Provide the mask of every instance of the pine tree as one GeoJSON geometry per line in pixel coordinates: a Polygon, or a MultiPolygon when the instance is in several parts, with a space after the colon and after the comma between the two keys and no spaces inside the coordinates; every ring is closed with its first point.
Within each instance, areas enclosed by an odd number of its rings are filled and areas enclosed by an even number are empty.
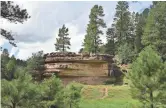
{"type": "Polygon", "coordinates": [[[69,35],[68,32],[68,28],[65,27],[65,25],[63,25],[62,28],[59,29],[59,32],[58,37],[60,38],[56,38],[56,44],[55,45],[56,51],[59,51],[64,53],[64,52],[68,50],[66,49],[70,49],[69,45],[70,47],[70,38],[67,36],[69,35]]]}
{"type": "Polygon", "coordinates": [[[5,80],[7,79],[2,79],[1,82],[2,86],[1,91],[1,97],[2,99],[1,104],[3,108],[33,108],[38,105],[36,103],[40,102],[40,97],[41,95],[40,90],[38,85],[33,83],[32,80],[31,76],[22,68],[18,69],[14,73],[14,79],[10,80],[12,81],[5,80]]]}
{"type": "Polygon", "coordinates": [[[128,36],[129,37],[128,40],[128,44],[131,44],[133,51],[134,49],[134,42],[136,35],[136,26],[138,22],[137,23],[138,19],[137,16],[138,18],[138,14],[134,12],[130,15],[129,29],[128,36]]]}
{"type": "Polygon", "coordinates": [[[131,83],[131,90],[133,97],[137,98],[138,99],[143,103],[144,107],[151,108],[164,108],[164,102],[166,102],[166,97],[165,90],[166,86],[165,82],[166,76],[166,63],[163,62],[161,58],[157,53],[152,47],[148,46],[143,49],[139,55],[139,57],[134,61],[132,65],[131,70],[128,74],[128,78],[130,79],[131,83]]]}
{"type": "Polygon", "coordinates": [[[117,51],[116,52],[118,56],[121,63],[125,63],[132,62],[132,58],[133,59],[135,55],[134,48],[134,40],[136,33],[136,29],[135,31],[136,25],[136,15],[134,11],[132,14],[131,14],[129,10],[129,5],[127,1],[120,1],[117,3],[115,16],[114,20],[115,24],[115,32],[116,48],[117,51]]]}
{"type": "Polygon", "coordinates": [[[149,10],[147,7],[141,14],[139,14],[137,13],[136,17],[137,21],[135,22],[137,22],[136,27],[136,36],[134,42],[135,40],[135,50],[137,54],[142,50],[143,46],[141,42],[141,40],[144,30],[144,28],[146,24],[146,20],[148,16],[149,10]]]}
{"type": "Polygon", "coordinates": [[[128,2],[124,1],[119,1],[116,7],[116,11],[115,18],[114,17],[116,24],[115,23],[116,31],[116,39],[118,43],[118,46],[122,45],[130,40],[130,33],[129,29],[130,23],[130,15],[128,2]]]}
{"type": "Polygon", "coordinates": [[[111,27],[113,28],[108,28],[106,32],[107,37],[106,35],[107,38],[107,42],[105,46],[106,47],[106,51],[105,52],[109,54],[115,55],[115,28],[111,27]]]}
{"type": "MultiPolygon", "coordinates": [[[[1,1],[1,16],[3,19],[7,19],[8,21],[14,23],[18,23],[16,22],[22,23],[28,19],[29,18],[31,17],[29,16],[26,9],[20,9],[19,5],[14,5],[12,1],[1,1]]],[[[9,39],[9,43],[16,47],[16,45],[14,41],[15,39],[13,38],[13,34],[10,32],[6,30],[1,28],[1,35],[7,39],[8,41],[9,39]]]]}
{"type": "Polygon", "coordinates": [[[64,95],[65,99],[64,102],[65,100],[65,107],[68,108],[78,108],[79,106],[79,102],[81,98],[81,89],[84,87],[82,85],[74,82],[73,82],[69,84],[68,84],[65,89],[64,95]]]}
{"type": "Polygon", "coordinates": [[[43,106],[40,108],[50,108],[54,107],[53,108],[55,107],[62,108],[63,104],[64,104],[63,101],[63,87],[62,83],[60,79],[53,75],[51,78],[47,79],[44,80],[41,84],[41,91],[43,91],[42,99],[40,105],[41,106],[43,106]]]}
{"type": "Polygon", "coordinates": [[[122,45],[119,47],[118,47],[117,51],[118,49],[117,53],[120,61],[118,61],[122,64],[132,63],[133,60],[135,56],[135,51],[134,53],[132,44],[124,43],[126,44],[122,45]]]}
{"type": "Polygon", "coordinates": [[[45,69],[44,64],[43,51],[39,51],[37,52],[32,54],[32,58],[31,56],[27,61],[27,71],[30,72],[35,80],[43,80],[44,78],[44,71],[45,69]]]}
{"type": "Polygon", "coordinates": [[[165,61],[166,59],[166,2],[157,2],[154,7],[150,10],[149,16],[148,16],[146,25],[145,30],[143,35],[142,40],[143,45],[147,46],[150,45],[154,45],[157,49],[165,61]]]}
{"type": "Polygon", "coordinates": [[[89,16],[90,20],[86,31],[88,33],[86,33],[83,45],[84,47],[84,51],[89,53],[93,53],[97,54],[95,53],[99,52],[99,48],[102,43],[101,38],[100,40],[100,35],[104,34],[103,33],[101,29],[100,31],[101,26],[103,28],[107,27],[106,26],[106,24],[105,24],[103,19],[101,18],[104,17],[104,11],[102,6],[94,5],[93,8],[92,8],[89,16]]]}

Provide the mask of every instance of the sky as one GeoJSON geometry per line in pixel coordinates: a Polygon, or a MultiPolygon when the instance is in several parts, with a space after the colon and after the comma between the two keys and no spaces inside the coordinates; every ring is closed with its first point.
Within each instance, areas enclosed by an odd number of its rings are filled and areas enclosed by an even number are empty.
{"type": "MultiPolygon", "coordinates": [[[[86,32],[86,28],[89,20],[89,16],[91,8],[96,4],[103,6],[105,17],[104,15],[104,20],[106,23],[107,27],[111,27],[112,22],[115,14],[115,10],[117,2],[118,1],[86,1],[82,2],[74,1],[64,1],[66,2],[54,1],[15,1],[14,3],[19,5],[22,9],[27,9],[28,14],[32,17],[26,21],[22,24],[16,24],[10,23],[7,21],[3,19],[0,20],[1,22],[1,27],[8,30],[13,32],[14,35],[15,33],[15,37],[14,37],[17,42],[17,47],[14,47],[7,42],[9,41],[5,40],[1,35],[0,38],[0,46],[4,48],[7,48],[10,54],[10,56],[15,55],[15,57],[21,59],[25,60],[32,55],[32,53],[42,50],[46,53],[54,52],[55,51],[55,47],[54,45],[56,41],[56,39],[58,35],[58,30],[64,23],[67,28],[69,28],[69,36],[71,39],[71,44],[70,51],[73,52],[78,52],[81,47],[82,49],[82,45],[86,32]]],[[[132,12],[141,12],[152,4],[153,3],[149,1],[143,2],[145,1],[141,1],[136,3],[129,2],[129,10],[132,12]]],[[[106,36],[105,34],[101,36],[101,38],[104,44],[106,41],[106,36]]],[[[105,32],[106,28],[102,30],[105,32]]]]}

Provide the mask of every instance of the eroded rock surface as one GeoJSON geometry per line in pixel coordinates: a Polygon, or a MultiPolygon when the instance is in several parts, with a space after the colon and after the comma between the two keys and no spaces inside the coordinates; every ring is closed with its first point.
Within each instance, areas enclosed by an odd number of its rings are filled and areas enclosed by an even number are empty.
{"type": "MultiPolygon", "coordinates": [[[[92,78],[97,77],[97,78],[101,77],[102,81],[106,81],[103,79],[108,79],[110,71],[111,71],[111,65],[113,62],[112,58],[114,58],[110,55],[102,54],[93,55],[87,54],[78,54],[71,52],[59,53],[61,52],[52,52],[54,53],[49,53],[44,55],[45,61],[45,65],[46,71],[45,75],[48,76],[49,76],[53,73],[57,73],[62,79],[62,81],[66,83],[66,81],[78,81],[84,83],[88,83],[89,79],[92,78]],[[87,77],[87,82],[86,80],[87,77]]],[[[100,83],[101,85],[101,81],[97,81],[96,84],[100,83]]],[[[93,83],[89,83],[91,84],[95,84],[95,80],[93,83]]]]}

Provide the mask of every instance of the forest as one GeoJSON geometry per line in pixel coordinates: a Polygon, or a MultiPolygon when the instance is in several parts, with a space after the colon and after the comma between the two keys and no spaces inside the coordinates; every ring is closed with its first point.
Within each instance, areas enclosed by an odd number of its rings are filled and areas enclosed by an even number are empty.
{"type": "MultiPolygon", "coordinates": [[[[98,94],[99,96],[98,86],[89,86],[74,82],[64,86],[61,80],[58,76],[54,75],[51,78],[47,79],[43,77],[44,71],[44,64],[43,51],[34,52],[27,60],[22,60],[13,56],[9,56],[8,49],[2,47],[1,62],[1,104],[2,108],[110,108],[166,108],[166,1],[153,1],[151,6],[146,8],[141,12],[129,12],[129,3],[126,1],[118,1],[116,5],[116,11],[114,16],[112,25],[108,27],[104,20],[104,7],[96,4],[90,9],[89,20],[84,38],[82,47],[78,53],[99,54],[108,54],[113,55],[117,65],[123,64],[130,65],[128,71],[125,75],[125,77],[128,81],[128,85],[115,86],[114,84],[106,85],[98,85],[104,87],[106,86],[111,89],[107,97],[101,100],[97,99],[98,94]],[[107,41],[104,45],[100,37],[104,34],[103,29],[106,28],[106,37],[107,41]]],[[[20,23],[24,24],[30,17],[26,9],[22,9],[17,5],[13,5],[13,2],[9,1],[1,1],[1,17],[7,20],[11,23],[20,23]]],[[[64,24],[59,30],[54,44],[55,46],[55,51],[64,53],[69,51],[71,45],[70,43],[69,30],[64,24]]],[[[13,47],[17,47],[17,44],[11,31],[1,28],[1,36],[8,40],[13,47]]]]}

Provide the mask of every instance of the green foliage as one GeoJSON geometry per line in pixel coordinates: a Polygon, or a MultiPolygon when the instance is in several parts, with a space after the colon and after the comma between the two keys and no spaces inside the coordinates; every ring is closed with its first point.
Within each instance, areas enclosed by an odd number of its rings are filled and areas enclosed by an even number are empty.
{"type": "Polygon", "coordinates": [[[7,56],[9,55],[7,50],[5,50],[2,54],[2,61],[4,64],[2,68],[2,81],[1,79],[2,85],[2,106],[5,108],[11,107],[12,108],[20,107],[23,108],[43,108],[54,107],[63,108],[70,103],[68,102],[71,101],[71,105],[75,108],[78,104],[80,96],[79,94],[81,90],[80,86],[77,84],[73,83],[66,88],[64,89],[64,88],[60,79],[55,76],[50,77],[52,78],[42,80],[41,79],[43,79],[44,69],[43,65],[44,65],[43,51],[40,51],[36,53],[33,53],[31,59],[30,57],[27,61],[28,64],[26,68],[23,64],[23,66],[17,63],[19,60],[19,63],[21,62],[25,62],[18,59],[16,60],[14,56],[10,57],[7,56]],[[32,76],[40,78],[40,83],[33,80],[32,76]],[[31,74],[29,73],[32,72],[31,74]],[[35,73],[38,72],[37,74],[35,73]]]}
{"type": "MultiPolygon", "coordinates": [[[[14,5],[13,1],[1,1],[1,17],[4,19],[8,20],[9,22],[18,23],[16,22],[22,23],[28,19],[29,18],[31,17],[29,16],[26,9],[20,9],[19,5],[14,5]]],[[[13,38],[13,34],[10,32],[6,30],[1,28],[1,35],[7,39],[8,40],[10,41],[8,42],[14,46],[16,46],[15,42],[14,41],[15,39],[13,38]]]]}
{"type": "Polygon", "coordinates": [[[70,47],[70,38],[67,36],[69,35],[68,32],[68,28],[65,27],[65,25],[63,25],[62,28],[59,29],[59,32],[58,37],[60,38],[56,38],[56,44],[55,45],[56,51],[64,52],[68,50],[66,49],[70,49],[69,45],[70,47]]]}
{"type": "Polygon", "coordinates": [[[39,51],[37,52],[32,54],[32,58],[31,56],[27,61],[27,71],[31,73],[34,78],[34,79],[38,80],[42,80],[43,79],[44,69],[45,69],[44,66],[44,59],[43,54],[44,56],[43,51],[39,51]]]}
{"type": "Polygon", "coordinates": [[[136,28],[138,20],[138,13],[133,12],[132,15],[129,11],[129,6],[128,2],[124,1],[120,1],[117,3],[115,16],[114,21],[111,28],[108,28],[107,33],[106,31],[107,36],[106,53],[112,54],[114,55],[118,55],[119,59],[120,59],[121,63],[131,63],[133,59],[135,54],[134,47],[134,43],[136,32],[136,28]]]}
{"type": "Polygon", "coordinates": [[[107,38],[107,42],[105,46],[105,53],[113,55],[115,55],[115,48],[116,50],[115,45],[115,28],[111,27],[113,28],[108,28],[106,32],[107,36],[106,36],[107,38]]]}
{"type": "Polygon", "coordinates": [[[99,51],[102,55],[103,54],[106,52],[106,48],[104,44],[99,47],[99,51]]]}
{"type": "Polygon", "coordinates": [[[166,52],[166,2],[157,2],[154,7],[150,10],[149,16],[148,16],[146,25],[142,39],[142,41],[143,45],[148,46],[148,45],[152,45],[156,47],[161,56],[166,60],[166,54],[165,56],[166,52]]]}
{"type": "Polygon", "coordinates": [[[104,17],[104,11],[102,6],[94,5],[93,8],[92,8],[89,16],[90,20],[86,31],[88,33],[86,33],[83,45],[84,47],[84,51],[89,53],[93,53],[97,54],[95,53],[99,52],[99,48],[102,43],[100,37],[101,34],[103,34],[102,30],[99,29],[101,28],[105,28],[106,26],[106,24],[105,24],[103,19],[101,18],[104,17]]]}
{"type": "Polygon", "coordinates": [[[6,49],[4,49],[1,55],[1,78],[5,78],[6,77],[5,73],[6,75],[7,70],[6,66],[10,59],[9,56],[8,50],[6,49]]]}
{"type": "Polygon", "coordinates": [[[114,17],[116,24],[115,22],[116,34],[116,38],[118,39],[116,39],[118,43],[118,46],[123,44],[129,41],[130,39],[130,34],[129,30],[130,22],[130,18],[129,5],[127,1],[118,1],[116,8],[115,19],[114,17]]]}
{"type": "Polygon", "coordinates": [[[18,66],[19,67],[25,67],[26,66],[26,62],[19,59],[16,60],[16,58],[14,56],[10,57],[9,56],[8,50],[6,49],[4,49],[1,55],[1,79],[12,80],[14,77],[14,73],[18,66]]]}
{"type": "Polygon", "coordinates": [[[166,79],[166,66],[161,59],[161,58],[152,47],[148,46],[140,53],[138,58],[133,62],[131,70],[128,74],[128,78],[130,79],[131,83],[131,91],[134,97],[140,100],[144,105],[144,106],[152,108],[162,108],[162,104],[164,105],[163,101],[166,101],[166,97],[164,97],[166,84],[165,85],[164,79],[166,79]]]}
{"type": "Polygon", "coordinates": [[[1,71],[2,75],[1,77],[2,79],[11,80],[14,78],[14,73],[16,69],[16,64],[17,66],[16,61],[16,60],[14,56],[10,58],[9,59],[8,55],[6,55],[2,54],[2,68],[1,66],[2,72],[1,71]]]}
{"type": "Polygon", "coordinates": [[[39,96],[38,92],[39,94],[38,86],[31,82],[32,79],[30,75],[24,71],[24,69],[20,68],[22,69],[17,69],[17,70],[14,75],[14,79],[11,81],[10,81],[3,79],[1,81],[2,86],[1,91],[2,100],[1,104],[3,108],[10,108],[8,107],[14,108],[18,107],[27,108],[34,108],[34,107],[38,101],[39,96]]]}
{"type": "Polygon", "coordinates": [[[61,82],[60,79],[59,79],[54,76],[48,79],[46,79],[40,83],[39,82],[35,82],[33,81],[31,76],[27,70],[26,68],[16,67],[15,65],[16,70],[14,71],[12,79],[8,80],[4,79],[1,80],[2,84],[2,106],[5,108],[11,107],[12,108],[20,107],[23,108],[46,108],[55,106],[59,108],[62,108],[64,105],[64,101],[63,95],[64,97],[63,87],[61,82]]]}
{"type": "Polygon", "coordinates": [[[149,13],[149,9],[148,8],[144,9],[144,11],[140,14],[138,14],[136,15],[137,19],[136,30],[135,45],[135,50],[137,54],[142,50],[144,46],[143,45],[141,42],[141,41],[143,34],[146,23],[147,18],[149,13]]]}
{"type": "Polygon", "coordinates": [[[135,56],[135,53],[133,48],[131,44],[127,44],[127,43],[123,45],[121,45],[118,49],[118,56],[120,60],[120,61],[123,65],[123,63],[127,64],[125,63],[131,63],[133,60],[135,56]]]}
{"type": "Polygon", "coordinates": [[[85,85],[83,89],[82,90],[82,98],[80,104],[80,108],[139,108],[140,104],[138,100],[132,99],[132,98],[130,94],[129,86],[120,86],[104,85],[85,85]],[[107,96],[104,98],[103,99],[104,93],[101,91],[105,88],[109,89],[108,90],[108,96],[107,96]]]}
{"type": "Polygon", "coordinates": [[[65,101],[65,107],[68,108],[78,108],[79,107],[79,103],[81,98],[81,90],[83,86],[80,84],[73,82],[69,84],[68,84],[66,88],[65,89],[64,95],[65,101]]]}
{"type": "Polygon", "coordinates": [[[63,88],[61,80],[55,76],[50,77],[52,78],[46,79],[41,83],[40,88],[42,91],[43,92],[42,97],[41,104],[40,102],[41,106],[43,106],[45,108],[47,108],[51,106],[55,106],[59,108],[61,108],[63,105],[63,88]]]}
{"type": "Polygon", "coordinates": [[[6,70],[5,74],[7,79],[10,80],[14,79],[13,78],[14,73],[16,69],[16,60],[13,56],[9,61],[6,66],[6,70]]]}

